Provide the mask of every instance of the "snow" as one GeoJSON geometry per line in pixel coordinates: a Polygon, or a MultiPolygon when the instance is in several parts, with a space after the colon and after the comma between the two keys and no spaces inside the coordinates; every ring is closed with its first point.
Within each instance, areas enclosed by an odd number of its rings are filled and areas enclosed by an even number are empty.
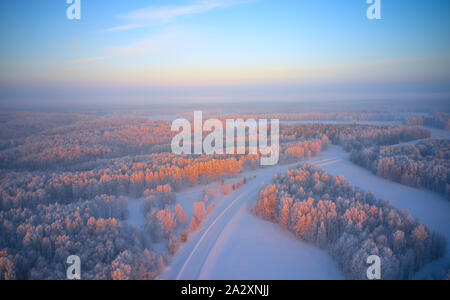
{"type": "MultiPolygon", "coordinates": [[[[256,200],[261,186],[271,182],[274,174],[282,173],[298,164],[286,166],[275,166],[241,174],[234,182],[243,177],[247,177],[247,184],[228,196],[223,196],[215,200],[215,209],[197,233],[191,235],[188,242],[182,246],[162,275],[160,279],[207,280],[215,279],[222,280],[231,279],[235,280],[320,279],[345,279],[337,265],[325,251],[301,241],[277,224],[267,222],[253,216],[250,211],[256,200]]],[[[405,209],[413,216],[431,228],[440,232],[446,237],[448,245],[447,255],[441,260],[427,266],[415,275],[417,279],[426,278],[441,271],[443,266],[450,265],[450,203],[444,196],[427,190],[412,188],[380,178],[369,171],[352,163],[349,159],[349,155],[340,146],[331,146],[319,156],[299,164],[311,163],[333,175],[343,175],[348,182],[364,190],[373,192],[377,198],[388,200],[398,209],[405,209]]],[[[193,203],[201,200],[205,189],[217,189],[218,182],[204,186],[200,186],[176,193],[177,201],[191,218],[193,203]]],[[[140,208],[141,201],[133,201],[129,204],[130,214],[129,222],[141,229],[144,221],[140,208]]],[[[450,132],[431,128],[427,128],[432,132],[432,138],[450,138],[450,132]]],[[[375,125],[393,125],[398,122],[357,122],[375,125]]],[[[285,124],[301,122],[281,122],[285,124]]]]}
{"type": "Polygon", "coordinates": [[[431,132],[432,138],[437,139],[450,139],[450,131],[446,130],[439,129],[435,128],[427,127],[423,127],[425,128],[431,132]]]}
{"type": "MultiPolygon", "coordinates": [[[[219,280],[234,279],[290,279],[345,279],[336,264],[326,252],[296,239],[291,233],[282,229],[279,225],[266,222],[251,215],[250,210],[256,200],[259,189],[264,183],[270,183],[275,173],[283,173],[294,165],[264,169],[244,174],[247,178],[255,176],[246,185],[221,201],[212,214],[205,222],[201,230],[190,237],[189,241],[180,250],[162,276],[163,279],[215,279],[219,280]]],[[[311,163],[333,175],[342,175],[354,186],[358,186],[367,191],[373,191],[377,197],[389,200],[396,208],[407,210],[411,215],[430,227],[442,233],[450,242],[450,204],[445,197],[430,191],[412,188],[377,177],[369,171],[354,164],[349,159],[349,155],[338,146],[332,146],[316,158],[301,163],[311,163]]],[[[417,276],[425,277],[450,262],[450,244],[449,251],[445,258],[423,269],[417,276]]]]}
{"type": "MultiPolygon", "coordinates": [[[[272,224],[252,216],[250,210],[256,200],[260,187],[265,183],[270,183],[275,174],[284,172],[291,166],[279,166],[246,173],[241,175],[251,179],[245,185],[218,203],[213,213],[205,222],[201,230],[190,237],[188,243],[182,247],[162,276],[163,279],[182,279],[186,280],[205,279],[329,279],[344,279],[336,264],[324,251],[300,241],[288,232],[283,230],[278,224],[272,224]]],[[[320,157],[312,161],[324,161],[320,157]]]]}
{"type": "Polygon", "coordinates": [[[419,143],[419,142],[426,141],[430,139],[450,139],[450,131],[428,127],[423,127],[432,133],[431,134],[431,138],[427,139],[423,139],[415,140],[408,142],[400,143],[396,145],[395,146],[399,147],[405,145],[415,145],[419,143]]]}
{"type": "Polygon", "coordinates": [[[248,205],[244,205],[237,212],[235,218],[224,228],[221,238],[214,244],[197,279],[204,280],[210,279],[221,280],[231,279],[240,280],[253,280],[290,279],[294,280],[321,279],[344,279],[336,264],[325,251],[299,241],[290,233],[276,224],[265,222],[253,216],[248,215],[248,205]]]}
{"type": "Polygon", "coordinates": [[[202,200],[203,193],[205,189],[210,188],[212,188],[211,184],[210,186],[200,186],[186,190],[186,191],[175,193],[176,195],[176,203],[181,205],[183,209],[186,213],[187,215],[189,220],[191,219],[193,211],[193,207],[194,203],[202,200]]]}
{"type": "Polygon", "coordinates": [[[143,203],[142,199],[131,199],[133,200],[129,200],[128,205],[129,215],[127,219],[127,221],[130,225],[134,225],[137,229],[142,230],[143,230],[145,221],[143,212],[141,210],[143,203]]]}
{"type": "Polygon", "coordinates": [[[331,146],[327,154],[335,158],[336,162],[329,164],[315,164],[320,167],[332,175],[343,175],[347,181],[354,186],[358,186],[364,190],[373,192],[377,198],[388,200],[398,209],[405,209],[414,217],[426,224],[431,228],[440,231],[450,240],[450,203],[444,196],[434,192],[423,189],[419,189],[406,186],[378,177],[368,170],[353,164],[349,159],[349,154],[344,151],[338,146],[331,146]]]}
{"type": "Polygon", "coordinates": [[[338,146],[331,146],[326,155],[336,158],[335,163],[316,163],[315,165],[322,168],[330,174],[335,175],[343,175],[347,181],[354,186],[358,186],[364,190],[373,192],[377,198],[388,200],[398,209],[402,210],[406,210],[414,217],[418,219],[430,228],[443,234],[447,240],[447,253],[446,257],[439,261],[434,263],[429,267],[416,274],[416,278],[425,278],[430,274],[440,271],[439,268],[450,264],[450,203],[444,196],[434,192],[423,189],[418,189],[402,185],[379,177],[367,170],[352,163],[349,159],[349,154],[344,151],[338,146]]]}
{"type": "Polygon", "coordinates": [[[296,121],[286,121],[280,120],[280,124],[290,125],[299,124],[318,124],[339,125],[371,125],[375,126],[400,125],[404,124],[400,121],[330,121],[332,120],[326,121],[302,121],[304,120],[296,121]]]}

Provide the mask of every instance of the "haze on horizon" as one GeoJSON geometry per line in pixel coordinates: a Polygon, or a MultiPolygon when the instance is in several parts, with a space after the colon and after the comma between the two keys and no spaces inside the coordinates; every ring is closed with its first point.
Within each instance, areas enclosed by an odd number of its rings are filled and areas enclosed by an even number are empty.
{"type": "Polygon", "coordinates": [[[0,32],[0,106],[4,108],[23,105],[37,105],[93,103],[104,104],[139,104],[247,101],[266,101],[371,100],[433,99],[448,100],[450,95],[450,2],[446,0],[419,1],[411,0],[382,1],[382,20],[368,20],[366,16],[367,5],[365,0],[300,0],[227,0],[81,1],[82,20],[72,21],[66,18],[67,5],[64,0],[30,1],[20,0],[10,1],[0,0],[1,21],[0,32]]]}

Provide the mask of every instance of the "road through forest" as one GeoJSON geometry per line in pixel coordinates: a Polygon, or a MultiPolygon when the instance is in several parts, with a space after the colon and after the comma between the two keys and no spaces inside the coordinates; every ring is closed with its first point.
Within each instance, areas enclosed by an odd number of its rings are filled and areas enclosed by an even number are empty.
{"type": "MultiPolygon", "coordinates": [[[[251,209],[257,199],[259,190],[263,184],[269,184],[275,174],[284,172],[296,164],[262,169],[240,175],[249,179],[247,184],[223,199],[204,223],[201,229],[190,237],[189,241],[181,248],[161,277],[163,279],[191,280],[202,279],[215,279],[219,280],[242,279],[345,279],[336,264],[326,252],[296,239],[291,233],[284,230],[278,225],[257,218],[251,214],[251,209]]],[[[354,164],[349,160],[349,155],[338,146],[331,146],[318,157],[299,163],[310,163],[325,170],[332,175],[342,175],[353,185],[372,192],[379,198],[390,200],[397,209],[407,209],[411,215],[430,227],[441,232],[450,242],[450,203],[445,197],[430,191],[412,188],[377,177],[369,171],[354,164]]],[[[445,258],[425,268],[417,275],[424,277],[436,271],[443,264],[450,264],[450,244],[445,258]]]]}

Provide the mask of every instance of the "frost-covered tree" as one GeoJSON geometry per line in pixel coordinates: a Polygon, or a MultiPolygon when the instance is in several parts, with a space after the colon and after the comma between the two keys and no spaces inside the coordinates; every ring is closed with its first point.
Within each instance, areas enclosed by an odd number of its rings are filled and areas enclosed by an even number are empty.
{"type": "Polygon", "coordinates": [[[427,227],[415,220],[406,212],[397,210],[386,201],[376,199],[371,192],[366,193],[358,188],[354,188],[341,177],[331,176],[322,170],[310,165],[304,165],[296,169],[289,170],[283,175],[275,177],[273,183],[262,188],[253,210],[256,215],[266,220],[277,223],[291,231],[301,240],[312,243],[323,249],[327,249],[332,257],[336,260],[346,276],[352,279],[366,279],[366,261],[369,256],[376,255],[380,256],[382,261],[382,273],[384,279],[405,279],[409,278],[424,265],[443,256],[445,252],[446,244],[444,237],[439,233],[430,231],[427,227]]]}

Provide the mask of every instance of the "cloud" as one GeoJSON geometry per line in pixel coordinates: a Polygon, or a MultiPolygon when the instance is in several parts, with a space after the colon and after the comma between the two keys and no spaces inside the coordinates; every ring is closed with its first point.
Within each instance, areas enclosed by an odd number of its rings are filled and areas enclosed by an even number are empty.
{"type": "Polygon", "coordinates": [[[189,38],[189,33],[183,30],[170,28],[148,37],[137,41],[129,45],[108,48],[103,50],[104,55],[99,55],[99,56],[83,58],[70,61],[73,64],[79,64],[88,63],[112,59],[116,58],[143,55],[154,52],[163,51],[170,49],[181,43],[186,43],[189,38]]]}
{"type": "Polygon", "coordinates": [[[182,16],[205,13],[220,8],[224,8],[233,6],[251,1],[252,0],[202,0],[200,1],[192,1],[186,5],[168,6],[151,6],[133,11],[120,16],[120,17],[128,22],[127,24],[107,29],[106,32],[119,32],[149,26],[156,23],[168,23],[173,21],[177,18],[182,16]]]}
{"type": "Polygon", "coordinates": [[[105,30],[103,31],[107,32],[116,32],[125,31],[138,28],[143,27],[143,25],[133,24],[127,24],[129,25],[125,25],[113,27],[105,30]]]}
{"type": "Polygon", "coordinates": [[[182,41],[183,35],[180,31],[176,30],[165,30],[165,31],[145,39],[140,40],[130,46],[115,48],[110,50],[112,56],[117,57],[121,57],[141,55],[157,51],[163,51],[174,46],[182,41]]]}
{"type": "Polygon", "coordinates": [[[100,61],[112,58],[111,56],[102,56],[100,57],[92,57],[79,59],[71,61],[71,63],[79,64],[80,63],[86,63],[100,61]]]}

